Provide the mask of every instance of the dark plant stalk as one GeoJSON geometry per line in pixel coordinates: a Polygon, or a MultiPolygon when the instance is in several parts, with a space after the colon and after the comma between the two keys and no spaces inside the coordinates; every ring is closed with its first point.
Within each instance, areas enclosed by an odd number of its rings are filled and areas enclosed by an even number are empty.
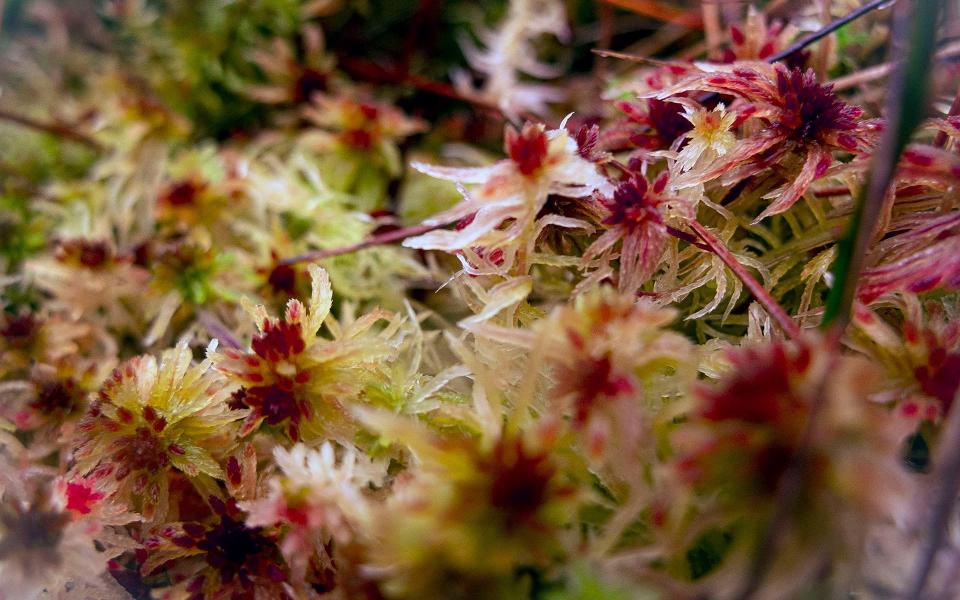
{"type": "MultiPolygon", "coordinates": [[[[898,0],[874,0],[830,23],[781,51],[772,55],[765,60],[769,63],[776,63],[802,50],[853,21],[873,11],[893,4],[898,0]]],[[[709,92],[698,99],[703,105],[715,100],[720,96],[715,92],[709,92]]]]}
{"type": "Polygon", "coordinates": [[[312,262],[332,257],[351,253],[371,247],[389,244],[432,231],[438,229],[447,224],[436,224],[426,225],[422,224],[415,226],[403,228],[372,236],[355,244],[329,249],[312,251],[283,259],[278,264],[285,265],[291,265],[303,262],[312,262]]]}
{"type": "Polygon", "coordinates": [[[62,138],[80,143],[96,151],[102,150],[102,146],[94,139],[66,125],[55,123],[49,123],[41,121],[22,115],[5,110],[0,110],[0,120],[7,121],[21,126],[50,134],[62,138]]]}
{"type": "Polygon", "coordinates": [[[666,228],[667,233],[673,237],[677,238],[705,251],[713,251],[708,245],[701,241],[695,236],[687,232],[675,228],[671,226],[667,225],[666,228]]]}
{"type": "Polygon", "coordinates": [[[338,57],[338,65],[352,77],[361,80],[376,83],[398,85],[408,85],[418,90],[435,95],[468,103],[476,108],[500,119],[506,118],[500,108],[476,98],[463,95],[449,83],[434,80],[407,72],[402,66],[383,66],[373,61],[342,55],[338,57]]]}
{"type": "MultiPolygon", "coordinates": [[[[277,264],[286,265],[291,265],[304,262],[312,262],[336,256],[348,254],[372,247],[380,246],[402,241],[407,238],[417,236],[438,229],[447,224],[439,224],[420,225],[399,229],[370,237],[363,241],[352,245],[328,249],[311,251],[283,259],[277,264]]],[[[665,230],[670,235],[706,251],[711,251],[710,247],[692,235],[668,225],[665,230]]]]}
{"type": "MultiPolygon", "coordinates": [[[[832,22],[815,32],[805,37],[783,50],[769,57],[766,61],[771,63],[778,62],[802,50],[851,22],[873,11],[893,4],[897,0],[872,0],[859,8],[832,22]]],[[[929,0],[921,0],[922,3],[929,0]]],[[[938,0],[930,0],[934,2],[938,0]]]]}
{"type": "MultiPolygon", "coordinates": [[[[802,50],[853,21],[871,12],[894,4],[898,0],[873,0],[859,8],[836,20],[796,42],[783,50],[768,57],[766,61],[770,63],[778,62],[802,50]]],[[[641,62],[649,62],[649,58],[606,50],[593,50],[600,55],[641,62]]],[[[609,0],[605,0],[612,4],[620,5],[620,2],[613,2],[609,0]]],[[[711,98],[717,94],[712,93],[705,98],[711,98]]]]}
{"type": "Polygon", "coordinates": [[[242,348],[243,345],[220,320],[210,311],[201,309],[197,311],[197,319],[206,329],[211,336],[217,338],[223,346],[230,348],[242,348]]]}
{"type": "Polygon", "coordinates": [[[665,22],[691,28],[701,28],[703,25],[701,12],[697,10],[686,11],[675,7],[671,4],[652,0],[602,0],[606,4],[616,6],[622,9],[653,18],[665,22]]]}

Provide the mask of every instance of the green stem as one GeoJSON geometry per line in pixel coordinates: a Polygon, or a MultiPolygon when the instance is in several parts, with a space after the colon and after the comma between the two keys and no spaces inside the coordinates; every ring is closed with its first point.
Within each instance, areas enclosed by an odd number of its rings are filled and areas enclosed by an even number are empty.
{"type": "Polygon", "coordinates": [[[913,2],[904,34],[900,39],[904,45],[905,56],[897,65],[889,90],[887,105],[887,129],[873,158],[866,185],[859,194],[848,230],[838,243],[837,257],[833,271],[835,281],[827,300],[821,328],[833,327],[838,332],[845,331],[855,297],[859,275],[864,265],[866,255],[881,216],[884,198],[894,176],[899,157],[924,115],[928,102],[927,77],[936,38],[936,27],[942,0],[918,0],[913,2]]]}

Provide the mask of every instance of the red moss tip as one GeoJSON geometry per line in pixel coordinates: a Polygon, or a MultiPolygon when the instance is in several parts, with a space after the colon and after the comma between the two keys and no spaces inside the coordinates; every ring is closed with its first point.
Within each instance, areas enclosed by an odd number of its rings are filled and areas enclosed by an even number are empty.
{"type": "Polygon", "coordinates": [[[665,149],[670,147],[675,140],[692,129],[692,124],[683,115],[683,108],[681,104],[655,99],[647,99],[644,105],[634,102],[621,102],[617,104],[618,108],[626,113],[629,120],[647,127],[647,129],[631,136],[631,142],[639,147],[651,150],[665,149]]]}
{"type": "Polygon", "coordinates": [[[810,361],[810,350],[805,347],[790,350],[783,344],[777,344],[768,349],[746,349],[737,353],[733,359],[738,368],[734,376],[720,388],[700,388],[701,405],[700,416],[711,421],[723,421],[732,420],[760,424],[775,424],[792,414],[803,410],[792,390],[791,379],[806,370],[810,361]]]}
{"type": "Polygon", "coordinates": [[[862,110],[847,104],[838,98],[833,91],[833,86],[818,83],[814,71],[810,69],[803,71],[797,68],[790,70],[782,66],[777,67],[777,86],[781,111],[778,121],[772,125],[785,131],[788,137],[797,143],[804,144],[815,141],[825,143],[828,135],[856,129],[856,120],[862,115],[862,110]]]}
{"type": "Polygon", "coordinates": [[[293,86],[293,99],[295,103],[302,104],[310,101],[314,94],[326,91],[328,86],[328,74],[316,69],[310,68],[304,68],[299,74],[293,86]]]}
{"type": "Polygon", "coordinates": [[[522,175],[529,176],[537,172],[543,165],[547,156],[548,142],[544,127],[537,124],[527,123],[519,133],[512,126],[506,129],[505,142],[507,153],[522,175]]]}
{"type": "Polygon", "coordinates": [[[528,451],[520,438],[501,439],[481,468],[489,474],[492,480],[490,491],[490,504],[503,513],[507,520],[515,523],[530,520],[548,499],[551,481],[556,472],[547,455],[528,451]]]}
{"type": "Polygon", "coordinates": [[[275,293],[292,297],[296,296],[297,272],[292,266],[283,264],[277,264],[270,269],[267,279],[267,283],[275,293]]]}
{"type": "MultiPolygon", "coordinates": [[[[134,434],[122,437],[117,441],[121,449],[112,457],[116,462],[121,463],[126,467],[124,476],[131,471],[157,471],[169,465],[168,449],[149,427],[138,427],[134,434]]],[[[123,479],[118,474],[118,479],[123,479]]]]}
{"type": "Polygon", "coordinates": [[[641,176],[632,177],[617,187],[611,199],[604,199],[603,204],[609,209],[610,215],[602,222],[607,225],[620,225],[630,227],[638,226],[648,221],[661,222],[662,218],[657,207],[659,200],[655,196],[664,190],[667,182],[666,173],[654,183],[652,190],[646,179],[641,176]]]}
{"type": "Polygon", "coordinates": [[[292,432],[291,438],[296,439],[297,427],[301,420],[309,417],[309,407],[305,402],[298,400],[293,388],[293,382],[289,380],[280,380],[275,384],[267,386],[248,388],[244,401],[258,417],[263,417],[268,425],[277,425],[285,421],[289,421],[292,432]]]}
{"type": "Polygon", "coordinates": [[[67,509],[82,514],[89,514],[92,510],[93,505],[106,495],[96,491],[90,486],[82,483],[70,482],[66,485],[67,509]]]}
{"type": "Polygon", "coordinates": [[[114,259],[114,254],[109,244],[104,241],[80,239],[73,239],[60,242],[55,254],[56,258],[61,262],[78,264],[89,269],[99,269],[114,259]]]}
{"type": "Polygon", "coordinates": [[[635,390],[630,378],[614,371],[612,362],[607,355],[601,358],[591,359],[585,364],[579,365],[576,371],[568,374],[562,374],[558,381],[557,390],[562,393],[573,392],[574,412],[573,421],[574,427],[583,427],[596,407],[606,399],[614,398],[622,394],[630,394],[635,390]]]}
{"type": "Polygon", "coordinates": [[[79,388],[74,380],[69,378],[65,380],[44,381],[38,384],[35,398],[29,404],[30,408],[44,415],[68,415],[77,411],[83,405],[83,392],[79,388]]]}
{"type": "Polygon", "coordinates": [[[17,315],[9,315],[4,319],[0,328],[0,337],[2,337],[9,343],[15,346],[23,345],[33,338],[39,327],[39,322],[30,312],[23,312],[17,315]]]}
{"type": "Polygon", "coordinates": [[[198,197],[205,187],[203,183],[190,178],[171,183],[161,194],[159,198],[160,203],[175,207],[180,207],[193,206],[196,202],[198,197]]]}
{"type": "Polygon", "coordinates": [[[927,365],[919,367],[915,370],[915,376],[924,393],[939,400],[944,415],[948,413],[952,407],[957,392],[960,387],[960,353],[949,353],[941,347],[931,352],[927,365]]]}
{"type": "Polygon", "coordinates": [[[231,456],[227,461],[226,472],[229,482],[235,486],[239,486],[242,481],[242,472],[240,464],[236,457],[231,456]]]}
{"type": "Polygon", "coordinates": [[[305,350],[305,343],[302,337],[302,332],[299,324],[282,321],[276,321],[266,320],[263,325],[263,332],[253,338],[251,345],[254,352],[263,359],[274,362],[288,358],[293,355],[299,354],[305,350]]]}

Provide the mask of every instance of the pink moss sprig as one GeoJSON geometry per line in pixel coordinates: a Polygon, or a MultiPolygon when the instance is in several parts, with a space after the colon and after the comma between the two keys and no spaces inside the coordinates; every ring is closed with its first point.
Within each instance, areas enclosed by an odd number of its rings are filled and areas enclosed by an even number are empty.
{"type": "MultiPolygon", "coordinates": [[[[953,68],[918,69],[910,91],[924,90],[927,70],[940,102],[899,115],[931,114],[893,159],[879,138],[900,132],[896,110],[877,111],[877,98],[903,91],[883,74],[925,43],[891,44],[890,63],[880,66],[888,15],[875,0],[795,41],[819,15],[788,3],[773,17],[731,5],[680,14],[664,2],[622,1],[567,15],[561,0],[510,0],[499,25],[487,24],[476,3],[423,1],[400,21],[338,1],[269,2],[241,12],[195,0],[200,15],[141,2],[112,3],[100,12],[28,0],[4,29],[4,48],[19,68],[0,70],[0,119],[9,140],[0,156],[0,600],[66,595],[155,597],[171,600],[662,597],[902,596],[902,549],[923,546],[913,589],[958,597],[947,544],[959,470],[954,457],[960,387],[960,157],[960,98],[953,68]],[[872,214],[856,239],[865,250],[857,281],[842,273],[849,258],[842,232],[857,220],[857,197],[879,162],[892,169],[870,185],[872,214]],[[620,29],[624,10],[692,26],[683,32],[620,29]],[[450,17],[477,19],[463,56],[450,53],[450,17]],[[822,337],[811,328],[833,318],[837,289],[849,300],[850,323],[822,337]]],[[[946,40],[935,60],[957,56],[958,45],[946,40]]]]}
{"type": "MultiPolygon", "coordinates": [[[[791,550],[777,554],[775,568],[796,574],[803,573],[818,559],[805,550],[812,544],[842,564],[851,548],[857,548],[868,524],[893,520],[901,523],[910,516],[910,481],[897,453],[898,444],[910,432],[910,425],[881,408],[870,396],[879,391],[880,372],[862,358],[837,356],[825,340],[809,336],[792,343],[775,342],[729,350],[730,372],[713,385],[697,384],[688,420],[673,432],[674,475],[681,488],[691,495],[686,506],[704,513],[701,523],[719,522],[744,528],[742,542],[763,535],[775,518],[780,525],[779,544],[788,543],[791,550]],[[832,532],[829,536],[811,535],[813,522],[824,519],[836,521],[838,527],[815,530],[832,532]],[[808,423],[814,404],[823,402],[816,424],[808,423]],[[788,479],[798,482],[788,499],[782,497],[788,479]],[[776,512],[782,501],[789,513],[776,512]],[[854,529],[848,515],[858,515],[854,529]]],[[[784,575],[780,586],[802,586],[801,578],[784,575]]],[[[732,553],[752,550],[749,542],[732,553]]],[[[726,575],[734,579],[739,576],[732,571],[726,575]]]]}
{"type": "Polygon", "coordinates": [[[352,321],[341,324],[330,318],[332,291],[327,273],[315,265],[310,267],[312,293],[307,307],[297,299],[288,303],[283,319],[269,318],[264,307],[249,308],[260,330],[251,341],[249,350],[230,348],[215,352],[211,357],[217,369],[242,387],[233,395],[232,405],[251,409],[239,432],[240,437],[255,431],[263,424],[290,440],[315,439],[323,434],[348,441],[356,430],[346,407],[358,397],[368,370],[375,368],[377,362],[390,358],[396,352],[391,340],[397,330],[400,321],[386,311],[379,310],[368,313],[352,321]],[[333,335],[332,339],[320,338],[317,333],[325,323],[333,335]],[[379,321],[385,321],[387,326],[379,331],[374,330],[379,321]]]}
{"type": "Polygon", "coordinates": [[[657,268],[666,248],[669,237],[667,231],[667,211],[672,206],[681,210],[685,208],[683,199],[669,193],[667,188],[669,174],[664,172],[651,184],[644,176],[634,175],[619,185],[610,197],[601,198],[600,202],[606,210],[606,215],[601,223],[609,228],[584,251],[582,261],[587,264],[599,257],[607,261],[618,258],[620,262],[618,288],[625,293],[635,293],[647,281],[657,268]],[[619,242],[619,250],[613,247],[619,242]]]}
{"type": "Polygon", "coordinates": [[[743,103],[733,105],[739,112],[741,122],[751,119],[758,121],[762,127],[758,133],[743,138],[721,158],[703,169],[689,172],[674,184],[681,187],[698,184],[717,179],[731,184],[792,158],[798,163],[789,182],[763,197],[773,201],[755,218],[754,223],[788,209],[798,201],[811,183],[825,174],[834,162],[834,152],[857,153],[868,150],[875,142],[880,122],[860,119],[863,109],[848,104],[837,97],[831,86],[819,83],[812,70],[789,69],[781,65],[767,66],[742,66],[734,65],[727,68],[717,67],[694,75],[673,86],[649,94],[653,98],[662,99],[696,90],[733,95],[743,103]]]}
{"type": "Polygon", "coordinates": [[[77,428],[76,474],[116,480],[120,484],[115,494],[123,501],[137,508],[148,522],[162,522],[169,508],[170,472],[177,471],[183,473],[202,489],[208,488],[214,479],[223,479],[224,473],[217,457],[234,442],[234,430],[229,426],[245,414],[227,406],[231,390],[207,361],[199,365],[192,364],[192,354],[185,341],[176,347],[163,352],[158,360],[150,355],[135,357],[118,366],[104,384],[77,428]]]}

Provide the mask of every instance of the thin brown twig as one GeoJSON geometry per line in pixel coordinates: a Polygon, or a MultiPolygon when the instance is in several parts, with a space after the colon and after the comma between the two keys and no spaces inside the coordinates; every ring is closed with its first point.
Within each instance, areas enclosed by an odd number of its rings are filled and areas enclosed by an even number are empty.
{"type": "MultiPolygon", "coordinates": [[[[833,39],[827,36],[818,47],[814,60],[814,66],[817,77],[821,80],[825,78],[828,70],[830,56],[833,48],[833,39]]],[[[821,0],[820,5],[820,19],[823,24],[829,24],[831,17],[832,0],[821,0]]]]}
{"type": "MultiPolygon", "coordinates": [[[[691,33],[691,28],[685,26],[673,24],[666,24],[658,29],[654,32],[626,48],[630,53],[649,56],[662,52],[665,48],[674,44],[691,33]]],[[[676,57],[680,59],[686,59],[691,57],[684,55],[680,55],[676,57]]]]}
{"type": "Polygon", "coordinates": [[[719,58],[721,49],[723,34],[723,30],[721,22],[720,8],[718,4],[710,2],[704,2],[702,5],[702,16],[708,56],[712,59],[719,58]]]}
{"type": "Polygon", "coordinates": [[[676,238],[689,243],[694,246],[702,250],[709,252],[713,250],[708,245],[701,241],[695,236],[691,234],[668,225],[667,224],[666,229],[668,234],[676,238]]]}
{"type": "Polygon", "coordinates": [[[441,6],[441,0],[420,0],[417,8],[409,22],[407,34],[404,39],[398,69],[405,73],[409,73],[412,56],[418,51],[426,55],[432,50],[435,44],[437,20],[441,6]]]}
{"type": "MultiPolygon", "coordinates": [[[[609,48],[613,38],[613,29],[614,25],[613,16],[613,7],[605,3],[599,3],[596,9],[600,32],[599,46],[602,48],[609,48]]],[[[608,61],[602,58],[595,62],[594,71],[594,76],[601,84],[606,81],[608,68],[608,61]]]]}
{"type": "Polygon", "coordinates": [[[403,228],[372,236],[356,244],[329,249],[317,250],[286,258],[279,261],[279,265],[291,265],[303,262],[312,262],[332,257],[353,253],[367,248],[389,244],[436,230],[449,223],[441,223],[439,224],[422,224],[415,226],[403,228]]]}
{"type": "Polygon", "coordinates": [[[702,18],[699,11],[695,10],[686,11],[656,0],[601,0],[606,3],[639,14],[672,24],[695,28],[702,28],[702,18]]]}
{"type": "Polygon", "coordinates": [[[408,85],[422,91],[471,104],[477,108],[505,119],[502,109],[497,106],[474,97],[462,94],[451,84],[408,73],[401,69],[384,66],[368,60],[346,56],[340,56],[337,63],[353,78],[370,82],[400,85],[408,85]]]}
{"type": "Polygon", "coordinates": [[[730,250],[711,232],[696,220],[692,220],[689,225],[702,240],[741,281],[787,335],[792,338],[797,338],[801,333],[800,327],[796,323],[776,301],[772,296],[749,272],[736,258],[730,250]]]}
{"type": "Polygon", "coordinates": [[[44,132],[59,137],[78,142],[87,146],[94,150],[98,151],[102,150],[101,144],[92,138],[66,125],[55,123],[48,123],[29,117],[6,110],[0,109],[0,120],[7,121],[28,128],[44,132]]]}
{"type": "MultiPolygon", "coordinates": [[[[368,248],[393,243],[440,228],[445,224],[427,225],[421,225],[395,230],[369,238],[356,244],[330,249],[312,251],[281,260],[278,264],[289,265],[304,262],[312,262],[336,256],[348,254],[368,248]]],[[[696,239],[693,235],[670,226],[666,226],[667,234],[687,242],[705,251],[711,251],[710,247],[696,239]]]]}
{"type": "Polygon", "coordinates": [[[620,171],[625,175],[629,177],[635,177],[637,176],[636,172],[631,169],[620,161],[614,158],[610,158],[606,163],[620,171]]]}
{"type": "Polygon", "coordinates": [[[224,346],[232,348],[242,348],[243,346],[239,339],[235,337],[229,329],[211,312],[207,310],[197,310],[197,319],[206,329],[211,336],[219,340],[224,346]]]}
{"type": "MultiPolygon", "coordinates": [[[[888,75],[892,70],[894,66],[894,62],[887,62],[835,79],[830,82],[833,86],[834,91],[838,91],[854,87],[888,75]]],[[[944,45],[934,54],[935,60],[940,61],[960,55],[960,41],[955,41],[944,45]]]]}
{"type": "Polygon", "coordinates": [[[669,66],[676,63],[672,61],[648,57],[642,55],[632,54],[606,49],[594,49],[590,51],[598,56],[605,57],[614,58],[655,66],[669,66]]]}

